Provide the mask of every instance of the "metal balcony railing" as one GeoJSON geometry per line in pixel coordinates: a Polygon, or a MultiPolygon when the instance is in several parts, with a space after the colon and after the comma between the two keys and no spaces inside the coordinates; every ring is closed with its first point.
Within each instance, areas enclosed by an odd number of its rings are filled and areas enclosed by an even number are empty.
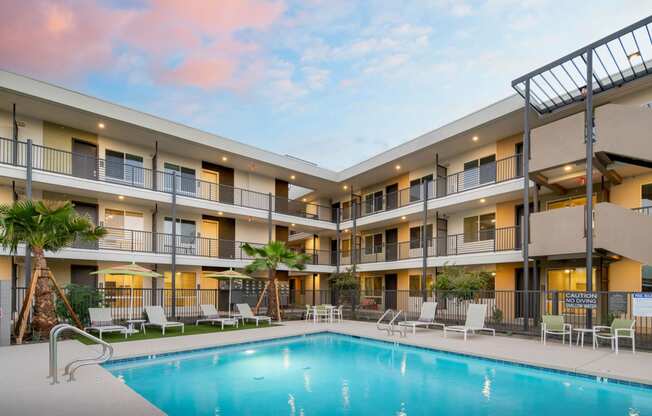
{"type": "MultiPolygon", "coordinates": [[[[172,193],[174,189],[179,196],[218,202],[236,206],[265,210],[269,210],[271,204],[273,212],[306,218],[327,221],[332,221],[331,208],[312,203],[273,196],[270,205],[270,194],[230,186],[201,180],[192,175],[167,171],[158,171],[142,167],[126,161],[115,161],[34,144],[32,144],[32,166],[34,170],[115,184],[167,193],[172,193]]],[[[27,142],[15,141],[0,137],[0,164],[25,167],[27,162],[27,142]]]]}

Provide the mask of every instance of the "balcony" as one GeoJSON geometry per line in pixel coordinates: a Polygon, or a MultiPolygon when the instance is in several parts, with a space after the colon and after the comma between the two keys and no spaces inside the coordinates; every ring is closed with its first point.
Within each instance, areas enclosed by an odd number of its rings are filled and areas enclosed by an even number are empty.
{"type": "MultiPolygon", "coordinates": [[[[634,159],[652,161],[652,148],[648,142],[649,133],[652,129],[652,110],[646,107],[616,104],[606,104],[595,109],[595,136],[594,151],[623,156],[634,159]]],[[[537,128],[532,131],[531,142],[532,159],[530,163],[530,171],[536,172],[572,163],[586,159],[586,149],[584,141],[585,119],[583,111],[537,128]]]]}
{"type": "MultiPolygon", "coordinates": [[[[507,158],[488,163],[479,167],[448,175],[427,183],[427,198],[431,200],[453,195],[522,177],[522,158],[520,153],[507,158]]],[[[388,193],[378,197],[371,197],[363,200],[357,205],[356,219],[404,207],[423,202],[424,192],[422,185],[402,189],[396,192],[388,193]]],[[[347,207],[342,209],[342,221],[351,220],[354,213],[351,200],[347,207]]]]}
{"type": "MultiPolygon", "coordinates": [[[[484,230],[477,233],[451,235],[427,239],[427,257],[447,257],[471,254],[492,253],[521,250],[521,236],[519,227],[506,227],[493,230],[484,230]]],[[[341,265],[351,265],[354,260],[359,264],[390,262],[414,259],[421,259],[423,255],[423,246],[421,240],[408,241],[371,246],[364,246],[354,251],[348,250],[341,253],[341,265]]]]}
{"type": "MultiPolygon", "coordinates": [[[[31,153],[32,168],[36,171],[51,173],[139,189],[171,194],[175,189],[178,196],[221,203],[235,206],[267,211],[271,208],[274,213],[295,217],[332,222],[331,208],[310,203],[298,201],[271,195],[271,202],[269,194],[214,183],[201,180],[192,175],[180,174],[175,175],[170,172],[157,171],[125,163],[108,161],[100,158],[70,152],[34,144],[31,153]]],[[[0,138],[0,164],[24,168],[27,164],[27,143],[0,138]]]]}

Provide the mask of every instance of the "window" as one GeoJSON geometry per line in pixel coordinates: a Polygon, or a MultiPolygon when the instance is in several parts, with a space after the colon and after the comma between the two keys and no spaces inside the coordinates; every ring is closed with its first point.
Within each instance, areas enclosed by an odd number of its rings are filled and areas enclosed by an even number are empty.
{"type": "Polygon", "coordinates": [[[410,202],[421,200],[422,198],[423,183],[431,183],[433,180],[433,175],[431,174],[425,176],[421,178],[410,181],[410,202]]]}
{"type": "Polygon", "coordinates": [[[642,291],[645,292],[652,292],[652,266],[643,266],[642,269],[642,291]]]}
{"type": "Polygon", "coordinates": [[[364,237],[365,241],[365,247],[364,251],[365,255],[369,255],[373,254],[382,253],[383,249],[383,237],[382,233],[377,233],[379,234],[368,235],[364,237]]]}
{"type": "Polygon", "coordinates": [[[641,206],[644,207],[652,207],[652,183],[648,184],[642,185],[641,190],[641,206]]]}
{"type": "Polygon", "coordinates": [[[491,155],[482,158],[469,161],[464,164],[464,189],[468,189],[487,183],[494,182],[496,179],[496,174],[495,155],[491,155]]]}
{"type": "Polygon", "coordinates": [[[182,193],[189,194],[195,194],[196,190],[196,183],[195,170],[166,162],[164,165],[164,170],[167,175],[165,175],[165,187],[166,191],[171,192],[175,174],[179,176],[177,186],[177,190],[182,193]]]}
{"type": "Polygon", "coordinates": [[[110,150],[106,149],[106,176],[115,180],[128,182],[132,184],[144,185],[144,169],[143,158],[139,156],[110,150]]]}
{"type": "Polygon", "coordinates": [[[104,221],[107,228],[117,228],[122,229],[144,231],[144,220],[143,213],[131,211],[127,211],[111,209],[105,209],[105,217],[104,221]]]}
{"type": "Polygon", "coordinates": [[[379,191],[365,195],[364,202],[364,212],[368,214],[368,213],[372,213],[383,210],[383,191],[379,191]]]}
{"type": "MultiPolygon", "coordinates": [[[[423,226],[415,227],[410,228],[410,249],[415,249],[422,248],[421,233],[423,226]]],[[[427,224],[426,229],[426,238],[428,242],[427,245],[432,246],[433,228],[432,224],[427,224]]]]}
{"type": "MultiPolygon", "coordinates": [[[[582,206],[586,205],[586,196],[578,196],[576,197],[568,197],[563,199],[552,201],[547,202],[547,210],[549,210],[570,207],[582,206]]],[[[593,203],[596,204],[596,196],[594,193],[593,198],[593,203]]]]}
{"type": "MultiPolygon", "coordinates": [[[[410,296],[421,296],[421,275],[409,275],[409,286],[410,296]]],[[[426,275],[426,289],[433,287],[433,280],[431,275],[426,275]]]]}
{"type": "Polygon", "coordinates": [[[495,212],[478,216],[468,217],[464,218],[464,243],[489,240],[494,239],[495,231],[495,212]]]}
{"type": "MultiPolygon", "coordinates": [[[[176,222],[177,222],[176,232],[178,240],[178,244],[183,245],[190,245],[194,244],[196,233],[196,226],[195,221],[190,220],[186,220],[177,218],[176,222]]],[[[170,234],[172,233],[172,219],[169,217],[165,217],[165,233],[170,234]]]]}

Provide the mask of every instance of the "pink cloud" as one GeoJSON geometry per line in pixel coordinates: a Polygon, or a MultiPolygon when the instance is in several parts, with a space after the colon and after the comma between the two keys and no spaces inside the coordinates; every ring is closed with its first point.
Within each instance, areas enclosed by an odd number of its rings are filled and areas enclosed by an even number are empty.
{"type": "Polygon", "coordinates": [[[252,41],[242,41],[238,35],[243,30],[265,31],[281,18],[285,9],[284,0],[223,0],[215,1],[193,0],[150,0],[145,7],[136,9],[111,9],[99,2],[66,0],[55,2],[40,0],[24,0],[3,5],[3,23],[0,27],[0,56],[18,71],[58,78],[73,77],[106,67],[111,70],[110,63],[114,58],[117,45],[145,57],[151,78],[156,81],[206,88],[241,88],[255,78],[264,59],[260,46],[252,41]],[[240,78],[241,74],[245,74],[246,80],[240,78]]]}

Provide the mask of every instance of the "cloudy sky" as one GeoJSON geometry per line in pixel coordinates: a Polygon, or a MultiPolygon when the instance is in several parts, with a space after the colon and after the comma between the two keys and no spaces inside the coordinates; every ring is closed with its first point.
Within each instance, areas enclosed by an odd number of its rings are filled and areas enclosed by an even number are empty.
{"type": "Polygon", "coordinates": [[[339,170],[512,94],[511,79],[652,13],[652,0],[607,0],[577,1],[509,0],[461,1],[447,0],[400,1],[394,0],[135,0],[0,0],[0,67],[60,85],[283,154],[289,154],[339,170]]]}

